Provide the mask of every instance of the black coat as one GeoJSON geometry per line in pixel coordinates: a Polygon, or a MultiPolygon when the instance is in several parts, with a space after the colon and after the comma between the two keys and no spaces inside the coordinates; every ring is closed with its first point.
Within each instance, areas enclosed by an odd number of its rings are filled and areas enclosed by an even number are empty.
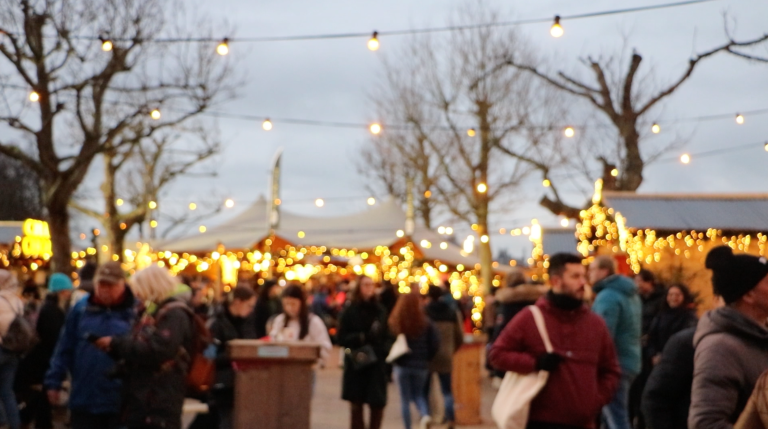
{"type": "Polygon", "coordinates": [[[663,308],[666,298],[667,292],[662,286],[657,286],[651,294],[647,297],[642,297],[642,335],[648,335],[653,320],[663,308]]]}
{"type": "Polygon", "coordinates": [[[124,366],[123,381],[123,415],[127,428],[157,428],[177,429],[181,428],[181,415],[186,389],[186,376],[189,365],[188,351],[193,350],[195,330],[190,312],[178,307],[164,309],[168,304],[181,302],[171,298],[159,305],[155,319],[144,317],[134,330],[132,335],[113,338],[111,345],[111,355],[124,366]]]}
{"type": "Polygon", "coordinates": [[[23,383],[26,386],[42,384],[46,373],[50,365],[50,361],[53,355],[61,331],[66,319],[66,312],[59,306],[58,295],[54,293],[49,293],[46,297],[37,317],[36,328],[39,342],[21,362],[17,377],[19,383],[23,383]]]}
{"type": "Polygon", "coordinates": [[[648,338],[646,350],[646,357],[649,359],[658,354],[660,354],[669,339],[676,333],[688,328],[696,326],[697,319],[692,309],[680,308],[675,309],[665,308],[652,321],[648,334],[648,338]]]}
{"type": "Polygon", "coordinates": [[[376,301],[351,302],[342,312],[339,320],[338,341],[341,347],[352,350],[368,345],[372,346],[377,357],[377,362],[365,368],[358,370],[354,369],[350,358],[346,355],[345,359],[342,388],[342,399],[355,403],[366,403],[375,408],[382,408],[386,406],[388,378],[385,361],[393,342],[388,329],[386,309],[376,301]]]}
{"type": "Polygon", "coordinates": [[[267,325],[270,319],[276,316],[282,312],[282,306],[279,298],[271,298],[266,300],[259,300],[256,305],[254,311],[253,320],[255,328],[256,338],[261,338],[266,337],[269,333],[267,329],[267,325]]]}
{"type": "Polygon", "coordinates": [[[225,306],[214,317],[210,324],[211,337],[215,340],[216,350],[215,363],[216,367],[215,382],[212,391],[217,404],[231,406],[234,399],[234,371],[227,350],[227,342],[236,339],[256,339],[255,325],[252,318],[242,318],[231,315],[225,306]]]}
{"type": "Polygon", "coordinates": [[[642,411],[648,429],[674,429],[687,428],[688,414],[691,401],[691,392],[693,380],[695,351],[693,341],[696,328],[692,327],[679,332],[671,337],[663,350],[661,361],[652,371],[648,380],[642,396],[642,411]]]}

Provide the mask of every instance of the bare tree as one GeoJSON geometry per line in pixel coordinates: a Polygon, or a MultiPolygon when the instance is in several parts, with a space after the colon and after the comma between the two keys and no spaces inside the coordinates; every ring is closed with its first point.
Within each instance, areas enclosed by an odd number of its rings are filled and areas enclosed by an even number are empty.
{"type": "MultiPolygon", "coordinates": [[[[756,46],[768,40],[768,34],[753,40],[739,42],[730,37],[727,43],[696,55],[690,59],[682,75],[656,91],[649,89],[650,73],[641,77],[639,73],[643,57],[633,50],[628,66],[624,67],[614,58],[587,58],[580,61],[590,70],[591,78],[583,78],[561,71],[553,74],[532,63],[527,59],[511,51],[491,73],[510,67],[527,72],[561,91],[585,101],[604,117],[617,134],[619,143],[615,150],[602,154],[591,149],[591,154],[601,162],[604,190],[635,191],[642,184],[644,167],[663,154],[668,147],[653,152],[641,147],[645,133],[641,132],[641,125],[650,122],[647,118],[655,107],[678,89],[691,77],[694,70],[702,61],[721,52],[725,52],[755,61],[766,61],[766,59],[749,53],[743,49],[756,46]]],[[[555,198],[543,197],[539,203],[554,213],[577,218],[580,210],[567,204],[555,193],[555,198]]]]}
{"type": "Polygon", "coordinates": [[[394,134],[381,148],[373,148],[391,163],[390,153],[396,153],[394,166],[383,161],[377,173],[386,187],[398,189],[387,181],[411,173],[418,176],[420,169],[428,170],[433,198],[454,217],[473,225],[481,239],[479,247],[483,287],[489,289],[493,278],[489,223],[493,211],[509,205],[524,179],[537,169],[545,174],[566,155],[559,148],[561,139],[552,122],[564,115],[564,104],[554,102],[559,96],[525,72],[510,68],[493,71],[497,60],[514,52],[532,62],[536,61],[523,40],[514,30],[502,30],[493,25],[498,14],[482,7],[460,10],[461,24],[490,23],[482,26],[470,26],[453,33],[445,40],[417,39],[400,55],[398,63],[386,63],[386,91],[377,104],[377,110],[383,115],[385,132],[394,134]],[[387,125],[390,121],[403,127],[393,131],[387,125]]]}
{"type": "MultiPolygon", "coordinates": [[[[3,102],[0,108],[0,122],[15,131],[0,136],[0,153],[20,160],[40,177],[53,244],[53,268],[57,271],[69,271],[71,244],[68,207],[71,197],[85,177],[91,163],[100,153],[119,153],[124,147],[199,114],[221,99],[231,95],[231,70],[224,59],[215,58],[215,47],[202,44],[176,44],[152,43],[157,36],[189,37],[165,28],[165,17],[176,16],[178,4],[156,0],[0,0],[0,31],[3,35],[0,47],[0,75],[5,77],[1,85],[3,102]],[[137,124],[145,122],[151,111],[155,120],[148,126],[136,128],[137,124]],[[140,135],[131,135],[130,130],[140,129],[140,135]],[[104,38],[103,42],[92,39],[98,35],[104,38]]],[[[200,37],[200,27],[195,27],[194,35],[200,37]]]]}

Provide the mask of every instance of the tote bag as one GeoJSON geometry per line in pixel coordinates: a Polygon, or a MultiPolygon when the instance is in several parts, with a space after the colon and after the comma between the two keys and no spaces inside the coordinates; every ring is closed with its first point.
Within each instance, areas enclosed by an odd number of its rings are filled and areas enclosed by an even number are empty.
{"type": "Polygon", "coordinates": [[[408,346],[407,339],[405,335],[401,333],[397,337],[386,359],[386,362],[391,364],[401,357],[411,352],[410,348],[408,346]]]}
{"type": "MultiPolygon", "coordinates": [[[[548,371],[539,371],[528,374],[520,374],[512,372],[506,373],[492,406],[492,416],[499,429],[525,429],[528,420],[530,404],[546,384],[549,375],[548,371]]],[[[548,335],[542,313],[538,307],[532,305],[528,307],[533,315],[537,328],[546,348],[547,353],[553,353],[553,348],[548,335]]]]}

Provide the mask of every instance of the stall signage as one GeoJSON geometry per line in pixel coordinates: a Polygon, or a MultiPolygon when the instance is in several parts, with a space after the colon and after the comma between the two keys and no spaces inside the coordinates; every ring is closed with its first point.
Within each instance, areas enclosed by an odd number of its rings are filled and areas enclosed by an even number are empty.
{"type": "Polygon", "coordinates": [[[52,246],[49,228],[47,222],[33,219],[28,219],[24,221],[22,229],[24,235],[21,242],[22,253],[25,257],[32,258],[37,258],[42,257],[48,260],[52,254],[52,246]]]}

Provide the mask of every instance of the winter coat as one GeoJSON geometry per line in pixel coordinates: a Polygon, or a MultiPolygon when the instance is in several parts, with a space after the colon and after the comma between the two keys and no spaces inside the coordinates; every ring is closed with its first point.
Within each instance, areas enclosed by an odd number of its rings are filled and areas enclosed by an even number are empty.
{"type": "Polygon", "coordinates": [[[209,329],[216,346],[215,367],[216,367],[214,384],[212,390],[216,403],[221,406],[232,406],[234,399],[234,384],[235,374],[228,354],[227,345],[229,341],[236,339],[256,339],[255,326],[252,319],[236,317],[230,314],[226,306],[219,311],[209,323],[209,329]]]}
{"type": "Polygon", "coordinates": [[[758,379],[764,371],[768,369],[768,330],[731,307],[724,307],[706,313],[699,321],[694,339],[695,350],[695,360],[693,386],[691,394],[692,399],[689,418],[689,427],[699,429],[730,429],[745,407],[758,379]]]}
{"type": "Polygon", "coordinates": [[[646,335],[649,333],[653,320],[662,310],[666,301],[667,290],[660,286],[656,286],[652,292],[646,297],[641,297],[642,301],[642,334],[646,335]]]}
{"type": "MultiPolygon", "coordinates": [[[[546,298],[540,298],[535,305],[541,309],[554,352],[563,357],[561,363],[549,376],[547,384],[531,403],[529,421],[533,422],[564,425],[585,428],[593,428],[602,407],[610,402],[618,386],[621,373],[612,340],[603,320],[584,306],[570,311],[557,308],[546,298]]],[[[492,347],[489,358],[493,367],[526,375],[536,371],[536,359],[547,352],[539,334],[531,311],[526,309],[517,314],[503,331],[492,347]]]]}
{"type": "Polygon", "coordinates": [[[508,287],[498,290],[496,294],[496,301],[498,306],[495,327],[491,340],[494,341],[513,317],[529,305],[533,305],[536,301],[547,293],[548,289],[545,285],[522,284],[514,287],[508,287]]]}
{"type": "Polygon", "coordinates": [[[170,429],[181,429],[181,420],[182,408],[186,391],[186,376],[189,366],[189,356],[187,351],[191,351],[194,343],[195,328],[190,314],[182,308],[163,308],[173,302],[182,302],[170,297],[159,305],[154,317],[144,315],[131,334],[113,338],[110,354],[122,363],[124,380],[123,393],[123,418],[128,428],[160,427],[170,429]]]}
{"type": "Polygon", "coordinates": [[[636,286],[632,280],[624,276],[618,275],[612,275],[596,283],[593,287],[596,296],[592,310],[603,318],[615,345],[623,376],[635,376],[641,372],[641,342],[642,304],[636,286]]]}
{"type": "Polygon", "coordinates": [[[406,336],[408,347],[411,351],[395,361],[394,365],[401,367],[420,369],[428,369],[431,361],[437,353],[440,345],[440,340],[438,332],[435,326],[429,320],[426,327],[417,337],[410,337],[406,336]]]}
{"type": "Polygon", "coordinates": [[[693,340],[696,328],[691,327],[677,333],[670,338],[663,350],[660,363],[653,369],[648,379],[642,395],[641,405],[646,425],[649,429],[677,429],[686,428],[691,400],[691,388],[693,380],[694,366],[694,351],[693,340]]]}
{"type": "Polygon", "coordinates": [[[349,355],[345,353],[345,357],[342,387],[342,399],[355,403],[366,403],[375,408],[383,408],[387,401],[387,390],[388,378],[385,361],[392,344],[393,340],[388,330],[386,309],[375,301],[359,301],[350,303],[343,311],[340,316],[337,338],[340,346],[351,351],[366,345],[372,346],[377,358],[377,363],[361,369],[355,369],[349,355]]]}
{"type": "Polygon", "coordinates": [[[110,308],[98,303],[93,296],[87,296],[76,304],[67,315],[44,381],[45,389],[59,390],[68,373],[73,381],[69,399],[69,407],[74,410],[97,414],[117,414],[121,409],[121,381],[113,376],[115,365],[113,358],[97,348],[87,340],[89,333],[101,337],[122,335],[129,332],[136,318],[135,299],[130,289],[126,287],[122,302],[110,308]]]}
{"type": "Polygon", "coordinates": [[[646,351],[647,356],[649,359],[661,353],[665,345],[672,335],[685,329],[697,326],[698,320],[693,310],[686,308],[679,308],[673,309],[669,308],[665,308],[654,319],[649,330],[646,351]]]}
{"type": "Polygon", "coordinates": [[[0,344],[2,344],[2,337],[5,336],[11,324],[18,314],[20,315],[24,313],[24,303],[15,292],[14,290],[2,290],[0,293],[0,344]]]}
{"type": "Polygon", "coordinates": [[[426,314],[435,326],[439,335],[439,347],[437,353],[431,361],[429,367],[430,371],[444,374],[451,373],[453,368],[453,356],[463,343],[463,334],[461,317],[459,313],[443,302],[439,301],[432,301],[426,307],[426,314]]]}
{"type": "Polygon", "coordinates": [[[46,297],[37,317],[36,330],[38,336],[39,342],[23,359],[20,365],[21,370],[17,373],[17,377],[22,376],[25,378],[24,383],[25,386],[42,384],[49,366],[59,337],[66,320],[66,314],[59,304],[59,298],[57,294],[53,293],[49,293],[46,297]]]}

